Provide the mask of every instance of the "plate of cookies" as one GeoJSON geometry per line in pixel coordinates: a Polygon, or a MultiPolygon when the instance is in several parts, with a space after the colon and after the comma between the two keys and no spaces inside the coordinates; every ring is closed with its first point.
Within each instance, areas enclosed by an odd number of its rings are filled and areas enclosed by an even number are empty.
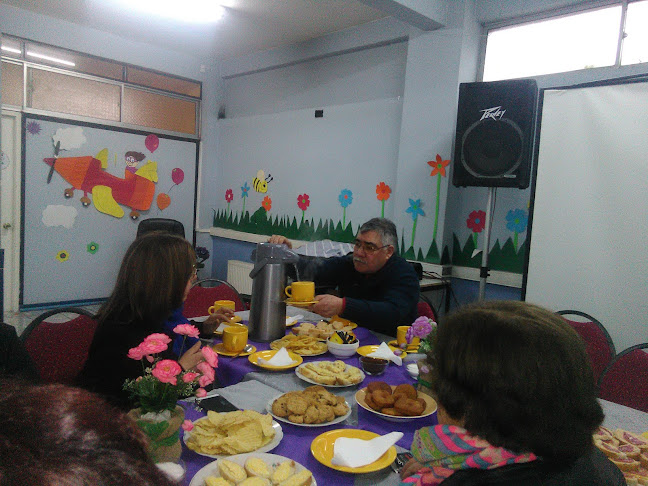
{"type": "Polygon", "coordinates": [[[381,381],[374,381],[364,388],[356,392],[355,398],[359,406],[387,420],[396,422],[413,420],[429,416],[437,410],[437,405],[435,400],[427,394],[418,391],[410,384],[404,384],[393,386],[381,381]]]}
{"type": "Polygon", "coordinates": [[[302,391],[292,391],[276,397],[270,400],[267,405],[268,412],[277,420],[300,426],[311,427],[320,427],[340,423],[347,419],[351,412],[351,407],[342,396],[334,395],[320,385],[314,385],[302,391]]]}
{"type": "Polygon", "coordinates": [[[326,342],[322,342],[315,338],[310,336],[299,336],[288,334],[281,338],[270,343],[270,348],[274,350],[285,348],[289,351],[302,356],[317,356],[325,353],[329,350],[326,342]]]}
{"type": "Polygon", "coordinates": [[[338,331],[349,332],[358,326],[345,319],[346,322],[331,319],[329,322],[325,321],[320,321],[315,323],[309,322],[301,322],[299,326],[296,326],[291,329],[292,333],[299,336],[310,336],[320,340],[325,341],[335,333],[338,331]]]}
{"type": "Polygon", "coordinates": [[[365,376],[364,372],[358,368],[347,364],[340,360],[334,361],[315,361],[302,364],[296,368],[295,372],[298,377],[306,382],[327,387],[347,387],[356,385],[364,380],[365,376]]]}
{"type": "Polygon", "coordinates": [[[311,472],[302,465],[284,456],[266,453],[247,453],[233,456],[209,463],[198,471],[191,480],[189,486],[266,486],[283,483],[289,480],[294,481],[290,484],[313,486],[317,485],[316,481],[311,472]]]}

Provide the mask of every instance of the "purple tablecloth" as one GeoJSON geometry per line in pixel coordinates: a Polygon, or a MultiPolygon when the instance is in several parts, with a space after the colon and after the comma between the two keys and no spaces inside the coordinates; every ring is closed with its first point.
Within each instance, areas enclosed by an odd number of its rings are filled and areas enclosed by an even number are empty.
{"type": "MultiPolygon", "coordinates": [[[[345,422],[323,427],[304,427],[281,422],[284,436],[280,444],[270,453],[289,457],[312,471],[319,485],[324,486],[332,484],[341,486],[354,484],[355,475],[334,470],[319,463],[310,452],[311,442],[322,433],[339,428],[354,428],[368,430],[382,435],[395,431],[403,432],[403,437],[397,444],[406,449],[410,448],[414,432],[419,428],[437,423],[436,413],[429,417],[403,422],[395,422],[389,421],[358,406],[358,426],[349,426],[345,422]]],[[[237,384],[250,372],[259,372],[261,369],[250,363],[247,357],[232,358],[220,355],[217,376],[221,387],[237,384]]],[[[415,382],[408,374],[404,365],[400,367],[391,363],[385,373],[379,376],[367,376],[364,381],[356,386],[354,390],[366,387],[371,381],[384,381],[391,385],[415,382]]],[[[182,459],[188,468],[184,484],[188,485],[198,470],[214,460],[187,449],[183,442],[182,459]]],[[[354,330],[362,346],[381,343],[368,329],[358,328],[354,330]]],[[[205,414],[197,411],[190,404],[186,406],[186,418],[194,421],[205,414]]],[[[305,356],[304,361],[313,361],[338,359],[329,353],[310,358],[305,356]]],[[[342,360],[348,364],[359,367],[358,354],[342,360]]],[[[269,344],[251,342],[259,351],[269,349],[269,344]]],[[[282,373],[294,373],[293,369],[282,373]]],[[[304,387],[311,385],[304,382],[304,387]]]]}

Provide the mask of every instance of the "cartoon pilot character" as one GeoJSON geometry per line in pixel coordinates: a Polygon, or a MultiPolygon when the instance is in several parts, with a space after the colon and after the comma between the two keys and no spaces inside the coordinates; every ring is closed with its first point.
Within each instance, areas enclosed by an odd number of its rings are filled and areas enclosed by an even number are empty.
{"type": "Polygon", "coordinates": [[[142,153],[134,151],[129,151],[125,153],[126,171],[134,173],[137,171],[137,166],[146,156],[142,153]]]}

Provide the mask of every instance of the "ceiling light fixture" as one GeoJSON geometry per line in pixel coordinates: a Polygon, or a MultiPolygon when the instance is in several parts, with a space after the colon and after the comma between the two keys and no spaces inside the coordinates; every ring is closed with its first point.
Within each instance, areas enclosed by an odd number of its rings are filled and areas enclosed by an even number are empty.
{"type": "Polygon", "coordinates": [[[180,2],[177,0],[139,0],[135,2],[131,0],[114,0],[132,10],[136,10],[154,16],[158,16],[181,21],[193,23],[208,23],[217,21],[223,17],[225,10],[220,1],[212,0],[184,0],[180,2]]]}
{"type": "Polygon", "coordinates": [[[21,50],[19,49],[14,48],[6,46],[2,46],[1,49],[4,51],[17,54],[21,54],[21,50]]]}
{"type": "Polygon", "coordinates": [[[75,63],[73,62],[49,56],[31,51],[26,51],[26,55],[37,58],[42,59],[61,64],[68,66],[74,67],[75,63]]]}

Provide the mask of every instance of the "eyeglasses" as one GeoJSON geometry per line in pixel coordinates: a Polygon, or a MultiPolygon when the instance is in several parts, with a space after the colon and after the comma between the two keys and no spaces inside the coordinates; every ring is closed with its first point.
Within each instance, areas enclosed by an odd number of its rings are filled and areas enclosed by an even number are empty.
{"type": "Polygon", "coordinates": [[[381,249],[391,246],[389,244],[378,247],[373,243],[364,241],[355,238],[354,243],[354,249],[356,250],[363,249],[366,254],[372,254],[376,252],[381,249]]]}

